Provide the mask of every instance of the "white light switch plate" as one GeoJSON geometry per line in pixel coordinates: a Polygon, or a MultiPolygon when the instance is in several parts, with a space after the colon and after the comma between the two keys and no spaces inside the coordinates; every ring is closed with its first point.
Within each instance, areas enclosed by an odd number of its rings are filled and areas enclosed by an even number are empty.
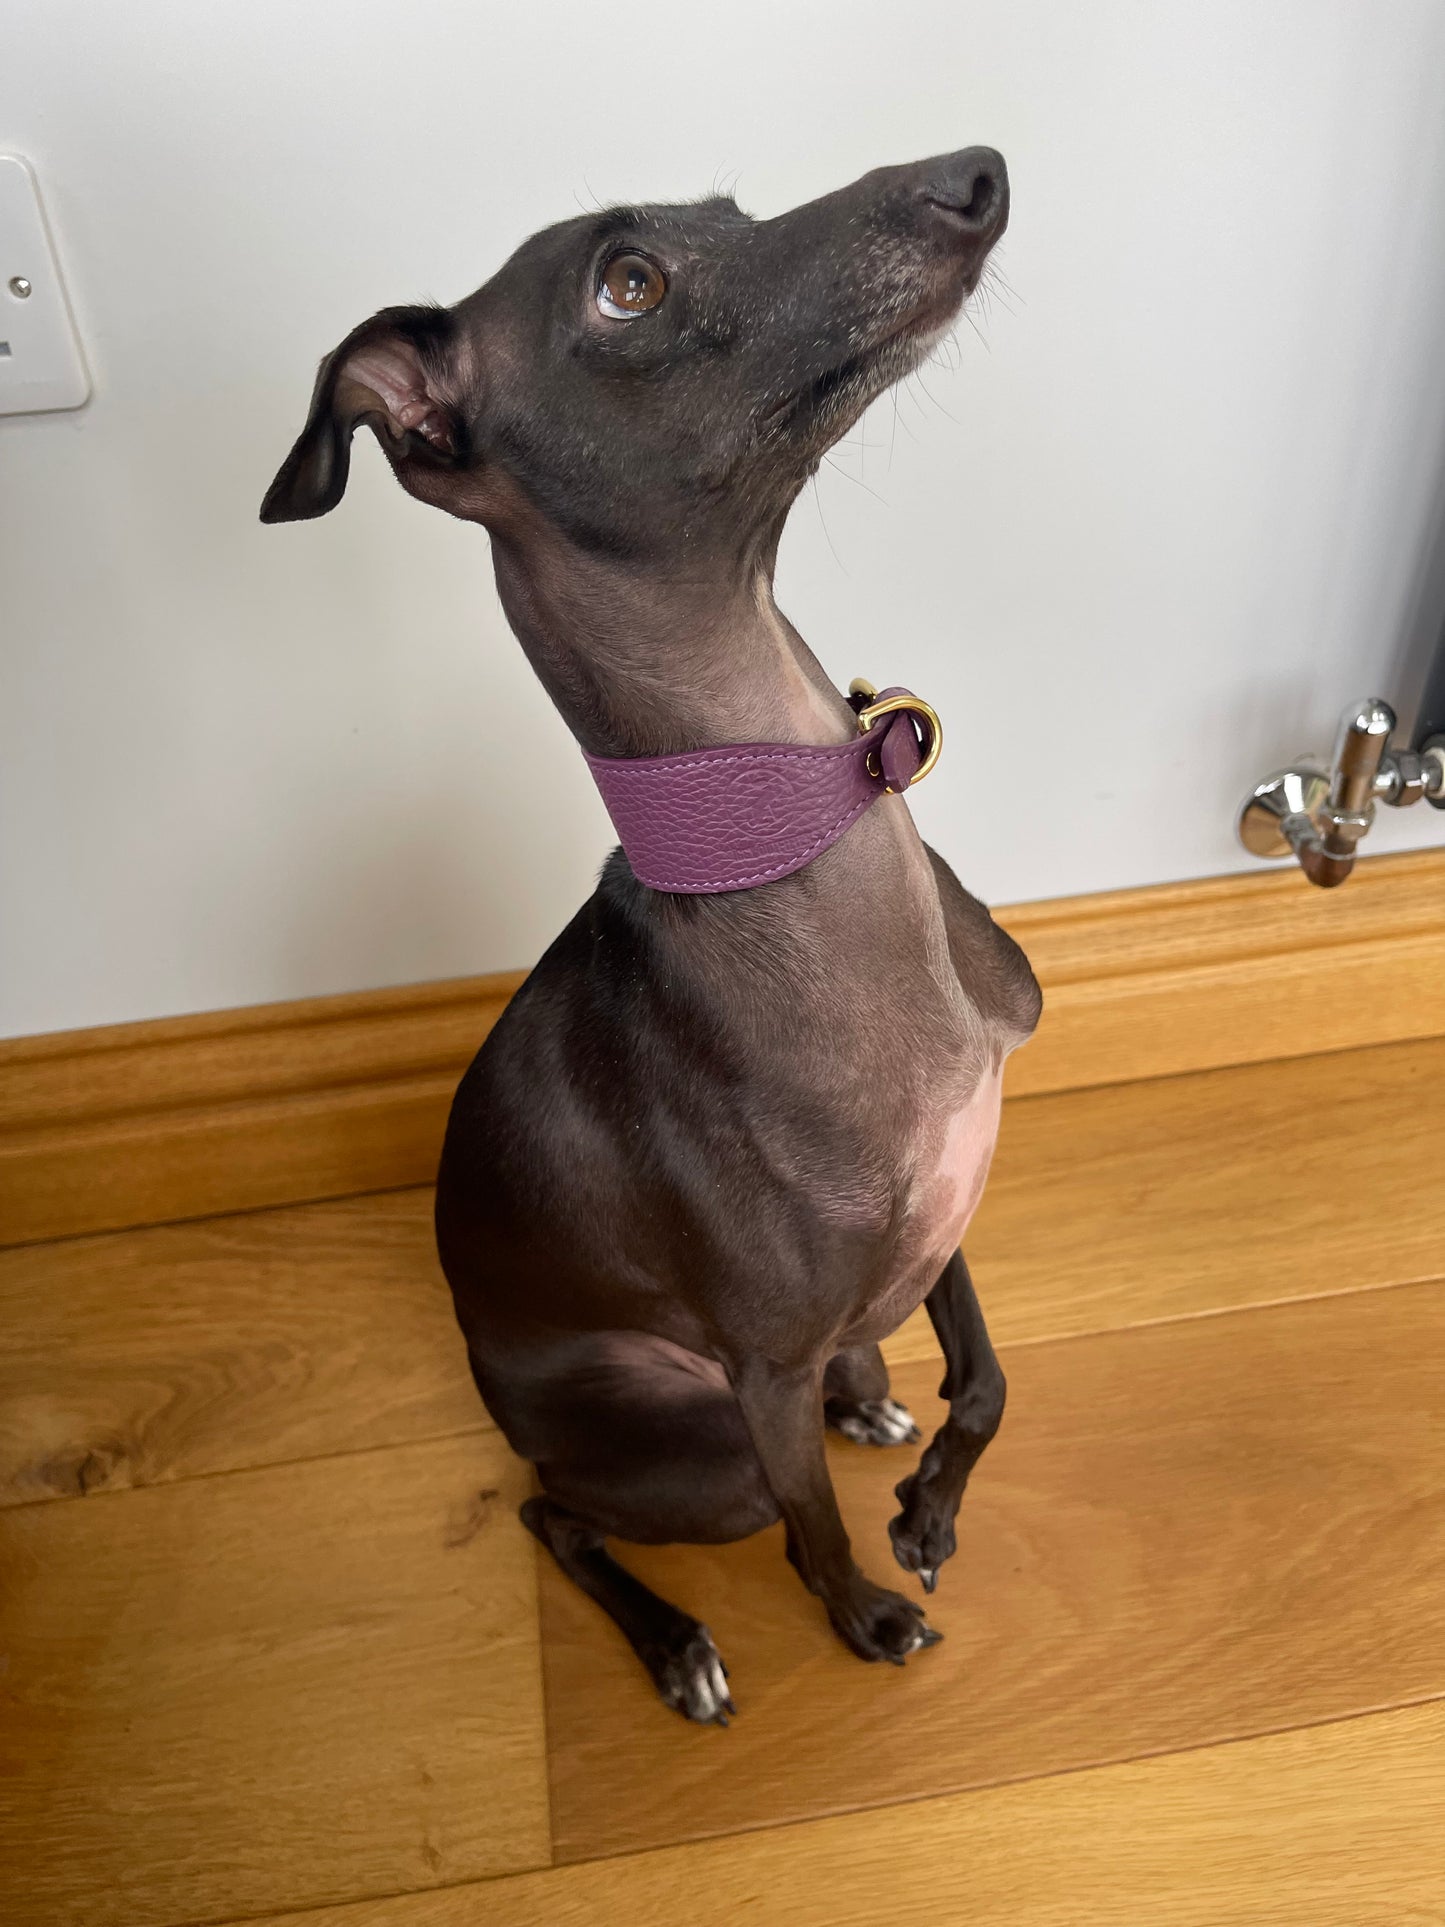
{"type": "Polygon", "coordinates": [[[15,155],[0,155],[0,415],[78,408],[90,397],[90,382],[41,207],[34,175],[27,162],[15,155]]]}

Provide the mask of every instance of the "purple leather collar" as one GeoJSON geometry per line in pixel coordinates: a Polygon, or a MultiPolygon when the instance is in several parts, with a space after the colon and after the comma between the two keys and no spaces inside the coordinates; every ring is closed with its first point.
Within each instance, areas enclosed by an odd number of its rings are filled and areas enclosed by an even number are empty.
{"type": "Polygon", "coordinates": [[[599,758],[583,752],[635,874],[651,888],[672,893],[709,894],[754,887],[798,871],[837,841],[882,794],[906,790],[934,767],[943,738],[936,712],[905,689],[893,688],[879,694],[859,681],[851,686],[861,734],[851,743],[821,747],[763,743],[709,747],[677,754],[633,759],[599,758]]]}

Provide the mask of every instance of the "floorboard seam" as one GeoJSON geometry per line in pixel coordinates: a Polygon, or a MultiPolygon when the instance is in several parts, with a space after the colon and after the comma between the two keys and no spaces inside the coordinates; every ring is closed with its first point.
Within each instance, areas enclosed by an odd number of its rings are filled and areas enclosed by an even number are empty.
{"type": "Polygon", "coordinates": [[[1163,1746],[1136,1754],[1095,1760],[956,1787],[945,1787],[905,1796],[893,1801],[862,1802],[808,1815],[772,1820],[713,1834],[693,1834],[663,1844],[606,1852],[581,1854],[554,1862],[557,1869],[577,1867],[618,1859],[634,1859],[719,1840],[746,1839],[753,1835],[858,1814],[890,1811],[938,1799],[988,1793],[1000,1788],[1034,1784],[1244,1744],[1293,1732],[1315,1731],[1445,1702],[1445,1690],[1413,1698],[1357,1708],[1350,1711],[1197,1741],[1183,1746],[1163,1746]]]}
{"type": "MultiPolygon", "coordinates": [[[[1000,1339],[996,1344],[1000,1353],[1050,1345],[1058,1345],[1255,1313],[1261,1311],[1313,1304],[1355,1296],[1445,1284],[1445,1274],[1433,1272],[1417,1276],[1352,1285],[1306,1293],[1289,1294],[1232,1305],[1222,1305],[1140,1319],[1123,1324],[1016,1339],[1000,1339]]],[[[899,1362],[916,1363],[928,1360],[908,1360],[899,1362]]]]}
{"type": "MultiPolygon", "coordinates": [[[[49,1505],[123,1498],[134,1494],[351,1457],[355,1458],[501,1432],[494,1424],[484,1423],[435,1434],[426,1434],[378,1443],[201,1471],[126,1486],[104,1487],[82,1493],[60,1493],[13,1499],[0,1497],[0,1513],[49,1505]]],[[[1048,1345],[1065,1345],[1260,1312],[1309,1305],[1368,1294],[1445,1285],[1445,1276],[1434,1273],[1414,1278],[1387,1281],[1174,1314],[1119,1325],[999,1342],[998,1349],[1001,1354],[1048,1345]]],[[[900,1365],[929,1364],[929,1356],[898,1361],[900,1365]]]]}
{"type": "Polygon", "coordinates": [[[125,1486],[101,1487],[82,1493],[60,1493],[0,1502],[0,1517],[11,1511],[29,1510],[49,1505],[121,1499],[148,1492],[161,1491],[221,1479],[240,1477],[311,1464],[322,1464],[344,1458],[359,1458],[443,1443],[469,1437],[502,1436],[494,1424],[482,1423],[436,1434],[427,1434],[364,1446],[356,1446],[232,1467],[221,1467],[125,1486]]]}
{"type": "Polygon", "coordinates": [[[669,1843],[553,1861],[552,1865],[480,1876],[418,1888],[389,1889],[301,1906],[271,1908],[263,1913],[201,1917],[165,1924],[172,1927],[263,1927],[270,1921],[300,1919],[326,1912],[491,1886],[505,1880],[578,1868],[614,1860],[642,1861],[680,1849],[818,1823],[852,1814],[882,1812],[939,1799],[1050,1781],[1254,1742],[1292,1732],[1317,1731],[1445,1702],[1442,1692],[1223,1738],[1012,1777],[963,1788],[941,1789],[880,1803],[842,1808],[790,1820],[769,1821],[719,1834],[689,1836],[669,1843]]]}
{"type": "Polygon", "coordinates": [[[204,1224],[232,1218],[251,1218],[274,1212],[303,1210],[313,1206],[322,1206],[435,1189],[432,1181],[414,1182],[319,1195],[289,1200],[282,1199],[248,1206],[234,1206],[204,1213],[97,1228],[49,1237],[16,1239],[0,1243],[0,1256],[9,1251],[34,1250],[52,1246],[66,1246],[87,1240],[123,1237],[144,1232],[204,1224]]]}

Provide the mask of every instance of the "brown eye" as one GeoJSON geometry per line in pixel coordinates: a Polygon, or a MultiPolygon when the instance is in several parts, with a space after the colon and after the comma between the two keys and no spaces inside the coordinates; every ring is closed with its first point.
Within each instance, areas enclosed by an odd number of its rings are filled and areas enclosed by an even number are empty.
{"type": "Polygon", "coordinates": [[[661,270],[650,260],[635,253],[622,253],[609,260],[603,270],[596,296],[599,311],[611,318],[626,318],[654,309],[661,303],[667,290],[667,281],[661,270]]]}

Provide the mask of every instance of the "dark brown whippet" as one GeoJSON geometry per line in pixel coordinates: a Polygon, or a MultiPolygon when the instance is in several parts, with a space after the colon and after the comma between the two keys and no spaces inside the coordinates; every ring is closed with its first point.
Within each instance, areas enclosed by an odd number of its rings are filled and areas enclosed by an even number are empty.
{"type": "MultiPolygon", "coordinates": [[[[959,1246],[988,1170],[1005,1057],[1033,1031],[1040,994],[1023,954],[918,837],[903,797],[887,796],[806,868],[761,887],[690,896],[648,889],[616,851],[595,892],[518,992],[459,1087],[436,1192],[438,1243],[481,1396],[515,1449],[534,1463],[543,1493],[523,1506],[524,1522],[629,1639],[667,1703],[694,1719],[726,1721],[733,1704],[708,1630],[628,1575],[605,1540],[727,1542],[784,1518],[789,1558],[855,1654],[898,1662],[936,1638],[916,1603],[867,1579],[855,1564],[826,1466],[823,1424],[880,1445],[919,1437],[889,1389],[878,1342],[925,1299],[946,1359],[946,1420],[899,1491],[890,1533],[897,1562],[932,1592],[969,1473],[1000,1423],[1005,1388],[959,1246]]],[[[754,222],[728,198],[583,215],[532,237],[482,289],[450,309],[399,306],[362,323],[323,364],[308,421],[261,511],[270,522],[324,514],[343,495],[354,428],[370,425],[407,492],[488,529],[503,608],[540,678],[585,751],[625,759],[746,741],[824,745],[852,740],[857,719],[772,598],[782,522],[802,485],[867,404],[921,361],[971,294],[1008,216],[1007,174],[996,152],[975,148],[874,174],[777,219],[754,222]]]]}

